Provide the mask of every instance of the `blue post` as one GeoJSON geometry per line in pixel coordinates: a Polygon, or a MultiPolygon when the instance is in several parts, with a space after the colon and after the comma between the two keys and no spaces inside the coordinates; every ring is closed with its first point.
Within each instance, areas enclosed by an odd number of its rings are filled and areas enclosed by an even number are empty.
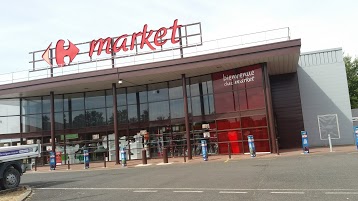
{"type": "Polygon", "coordinates": [[[206,140],[201,140],[202,154],[204,162],[205,161],[209,160],[208,159],[207,146],[207,144],[206,140]]]}
{"type": "Polygon", "coordinates": [[[88,150],[83,150],[84,158],[84,163],[85,167],[83,168],[88,169],[89,167],[89,155],[88,150]]]}
{"type": "Polygon", "coordinates": [[[354,126],[354,130],[356,141],[356,148],[358,151],[358,126],[356,126],[355,128],[354,126]]]}
{"type": "Polygon", "coordinates": [[[50,157],[50,170],[55,170],[56,166],[56,157],[55,152],[51,151],[50,153],[49,151],[50,157]]]}
{"type": "Polygon", "coordinates": [[[248,143],[249,147],[250,155],[252,158],[256,157],[256,151],[254,141],[253,135],[248,135],[248,143]]]}
{"type": "Polygon", "coordinates": [[[309,149],[308,136],[306,131],[301,131],[302,140],[302,144],[303,152],[304,154],[308,154],[309,153],[309,149]]]}
{"type": "Polygon", "coordinates": [[[126,165],[126,155],[125,148],[124,146],[121,150],[121,163],[124,168],[126,165]]]}

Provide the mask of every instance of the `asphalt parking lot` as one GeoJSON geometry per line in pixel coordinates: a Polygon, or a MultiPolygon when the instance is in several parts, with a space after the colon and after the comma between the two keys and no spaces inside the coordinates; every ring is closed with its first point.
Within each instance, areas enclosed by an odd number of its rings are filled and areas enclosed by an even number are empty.
{"type": "Polygon", "coordinates": [[[162,166],[153,165],[146,167],[112,169],[108,170],[62,172],[28,173],[23,176],[21,184],[32,186],[33,193],[28,200],[34,201],[47,200],[63,201],[68,200],[168,200],[174,201],[187,199],[194,200],[295,200],[358,200],[358,173],[357,169],[358,163],[358,152],[352,151],[345,153],[327,153],[289,156],[285,157],[256,158],[243,160],[234,160],[187,164],[180,163],[162,166]]]}

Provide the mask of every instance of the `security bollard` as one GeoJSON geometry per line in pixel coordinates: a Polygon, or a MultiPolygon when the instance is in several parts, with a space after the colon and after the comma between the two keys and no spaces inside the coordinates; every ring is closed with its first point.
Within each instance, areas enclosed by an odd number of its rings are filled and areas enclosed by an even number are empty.
{"type": "Polygon", "coordinates": [[[70,163],[68,159],[67,163],[68,167],[67,166],[67,170],[70,170],[70,163]]]}
{"type": "Polygon", "coordinates": [[[276,140],[276,149],[277,155],[281,155],[279,153],[279,145],[277,137],[276,140]]]}
{"type": "Polygon", "coordinates": [[[142,162],[143,166],[145,164],[147,164],[147,157],[146,150],[144,149],[142,149],[142,162]]]}
{"type": "Polygon", "coordinates": [[[183,152],[184,162],[186,162],[186,157],[185,150],[186,152],[185,147],[185,145],[183,148],[183,152]]]}
{"type": "Polygon", "coordinates": [[[104,168],[106,168],[106,153],[104,151],[103,155],[104,161],[104,168]]]}
{"type": "Polygon", "coordinates": [[[256,157],[256,150],[255,148],[253,135],[249,135],[248,138],[248,143],[250,152],[250,156],[253,158],[256,157]]]}
{"type": "Polygon", "coordinates": [[[163,163],[168,163],[168,157],[167,152],[167,148],[163,148],[163,163]]]}
{"type": "Polygon", "coordinates": [[[121,153],[121,163],[123,167],[127,166],[126,161],[126,153],[125,148],[122,148],[121,153]]]}
{"type": "Polygon", "coordinates": [[[229,141],[228,143],[228,149],[229,159],[231,159],[231,147],[229,141]]]}
{"type": "Polygon", "coordinates": [[[35,158],[35,162],[34,167],[35,165],[35,171],[37,171],[37,158],[35,158]]]}
{"type": "Polygon", "coordinates": [[[201,144],[202,152],[203,160],[206,161],[208,160],[207,148],[207,144],[206,140],[201,140],[201,144]]]}

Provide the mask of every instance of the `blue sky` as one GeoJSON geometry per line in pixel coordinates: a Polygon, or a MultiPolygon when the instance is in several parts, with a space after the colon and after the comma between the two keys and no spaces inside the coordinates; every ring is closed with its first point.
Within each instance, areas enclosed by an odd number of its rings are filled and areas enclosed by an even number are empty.
{"type": "Polygon", "coordinates": [[[358,56],[358,28],[356,24],[358,17],[358,1],[350,0],[333,1],[329,0],[323,1],[302,0],[298,1],[282,0],[263,0],[259,1],[235,0],[199,0],[163,1],[159,0],[151,1],[144,0],[126,1],[109,1],[105,0],[99,1],[88,0],[78,1],[69,0],[55,1],[34,0],[28,1],[16,1],[2,0],[1,5],[0,20],[0,36],[1,40],[0,47],[0,73],[4,73],[21,70],[26,70],[32,67],[28,62],[32,59],[28,52],[41,49],[46,49],[50,42],[56,43],[57,39],[69,39],[75,43],[88,41],[102,37],[115,36],[140,31],[144,24],[148,23],[149,28],[155,29],[171,25],[174,19],[179,19],[179,23],[184,24],[196,22],[202,22],[203,40],[208,40],[258,31],[282,27],[290,27],[292,38],[301,38],[302,42],[301,52],[338,47],[342,47],[344,52],[353,56],[358,56]]]}

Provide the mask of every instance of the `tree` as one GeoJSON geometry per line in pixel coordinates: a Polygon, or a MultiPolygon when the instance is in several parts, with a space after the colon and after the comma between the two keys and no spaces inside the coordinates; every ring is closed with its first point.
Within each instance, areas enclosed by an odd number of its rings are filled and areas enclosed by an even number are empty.
{"type": "Polygon", "coordinates": [[[348,55],[343,58],[345,65],[347,77],[349,91],[351,106],[352,110],[354,108],[358,108],[358,57],[356,58],[352,61],[352,57],[348,55]]]}

